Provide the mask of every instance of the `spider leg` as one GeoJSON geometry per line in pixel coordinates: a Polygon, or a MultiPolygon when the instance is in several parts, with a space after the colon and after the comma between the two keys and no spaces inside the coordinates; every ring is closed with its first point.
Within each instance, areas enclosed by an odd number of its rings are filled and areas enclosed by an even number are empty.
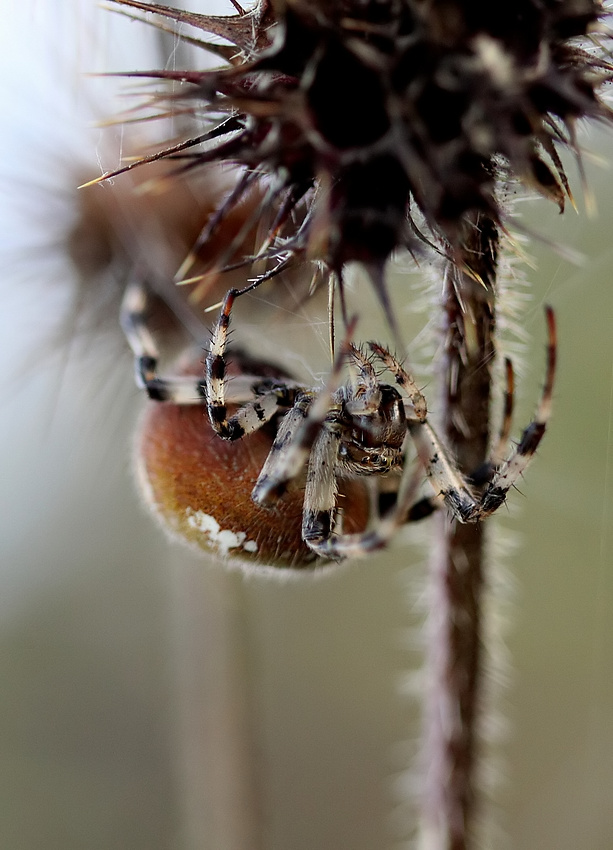
{"type": "Polygon", "coordinates": [[[252,401],[245,404],[232,416],[228,416],[227,403],[227,384],[225,355],[232,307],[237,297],[255,287],[251,286],[241,290],[232,289],[227,292],[216,326],[213,331],[210,349],[205,359],[205,395],[208,415],[212,427],[222,439],[234,441],[256,430],[272,419],[279,410],[293,407],[297,389],[293,383],[280,382],[272,387],[268,384],[268,389],[252,401]]]}
{"type": "Polygon", "coordinates": [[[376,411],[381,403],[381,392],[376,372],[371,362],[358,347],[351,345],[349,350],[350,364],[357,368],[359,375],[358,383],[361,389],[360,393],[355,398],[346,400],[346,408],[350,414],[365,416],[376,411]]]}
{"type": "Polygon", "coordinates": [[[324,554],[329,557],[335,557],[335,553],[328,550],[334,525],[334,517],[337,493],[336,474],[336,463],[339,449],[340,433],[337,429],[329,428],[324,425],[320,430],[313,444],[309,459],[306,482],[302,528],[302,538],[309,547],[319,554],[324,554]]]}
{"type": "Polygon", "coordinates": [[[413,406],[415,418],[421,421],[425,422],[427,418],[427,404],[425,398],[412,377],[402,366],[399,362],[389,351],[373,341],[367,343],[375,355],[384,363],[388,370],[394,374],[397,384],[403,389],[410,400],[413,406]]]}
{"type": "MultiPolygon", "coordinates": [[[[149,289],[141,281],[132,281],[126,288],[120,311],[120,324],[135,358],[135,379],[138,387],[146,390],[151,400],[181,405],[203,405],[207,403],[206,383],[195,376],[160,377],[158,370],[159,354],[157,345],[148,325],[148,315],[150,303],[149,289]]],[[[283,396],[282,387],[287,387],[289,397],[297,385],[293,381],[279,383],[279,390],[270,378],[244,373],[232,377],[230,382],[224,386],[224,402],[237,405],[244,405],[252,399],[254,394],[259,398],[251,405],[257,409],[261,407],[266,411],[268,420],[279,410],[279,404],[275,403],[283,396]]],[[[249,427],[253,420],[253,411],[248,411],[244,416],[249,422],[246,427],[247,431],[255,429],[249,427]]],[[[262,421],[258,418],[257,428],[262,421]]]]}
{"type": "Polygon", "coordinates": [[[274,500],[281,497],[286,490],[288,482],[300,472],[301,465],[297,467],[294,473],[288,475],[284,458],[288,448],[295,442],[298,433],[303,424],[313,397],[305,392],[298,397],[293,408],[289,410],[279,423],[277,434],[251,494],[252,500],[257,504],[264,506],[271,504],[274,500]]]}
{"type": "Polygon", "coordinates": [[[492,514],[505,500],[509,490],[524,472],[532,459],[544,435],[551,412],[556,363],[557,339],[555,316],[552,308],[548,306],[545,308],[548,333],[546,379],[535,417],[523,432],[521,439],[515,450],[496,472],[481,499],[479,507],[471,521],[478,521],[492,514]]]}
{"type": "Polygon", "coordinates": [[[122,329],[135,358],[135,377],[137,385],[147,391],[149,398],[156,401],[166,401],[183,405],[205,403],[205,390],[203,382],[193,377],[160,378],[158,371],[159,351],[147,324],[149,305],[149,294],[145,285],[138,281],[133,281],[126,288],[120,311],[120,322],[122,329]]]}
{"type": "Polygon", "coordinates": [[[323,389],[316,394],[305,392],[293,395],[296,399],[295,408],[298,412],[294,414],[297,423],[290,436],[282,435],[280,429],[272,449],[278,456],[278,461],[271,467],[267,469],[267,475],[260,475],[252,493],[252,498],[257,504],[266,505],[285,491],[287,484],[299,474],[305,464],[317,437],[327,418],[333,419],[334,413],[333,397],[335,389],[339,384],[343,363],[350,349],[349,341],[358,319],[354,317],[349,323],[346,337],[335,358],[329,377],[323,389]],[[303,417],[301,422],[297,416],[303,417]]]}

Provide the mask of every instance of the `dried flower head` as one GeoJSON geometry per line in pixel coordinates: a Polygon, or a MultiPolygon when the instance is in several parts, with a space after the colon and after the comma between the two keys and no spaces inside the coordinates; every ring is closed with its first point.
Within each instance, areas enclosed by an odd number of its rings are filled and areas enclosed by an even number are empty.
{"type": "MultiPolygon", "coordinates": [[[[506,171],[562,206],[570,191],[557,149],[567,147],[578,153],[574,129],[578,118],[611,118],[599,95],[602,84],[611,77],[611,66],[601,57],[605,10],[601,0],[515,0],[501,4],[473,0],[260,0],[251,11],[228,17],[207,16],[135,0],[113,0],[121,5],[155,13],[227,39],[235,48],[196,40],[199,45],[224,57],[229,67],[210,71],[153,71],[146,75],[185,83],[179,95],[200,110],[203,105],[213,126],[208,131],[162,153],[167,156],[192,148],[186,168],[217,161],[245,166],[245,173],[228,203],[235,204],[258,181],[264,180],[261,206],[275,210],[271,232],[259,252],[278,259],[271,275],[301,256],[321,261],[339,277],[346,261],[363,262],[385,301],[382,270],[388,256],[399,246],[417,251],[425,228],[452,256],[461,241],[462,220],[483,213],[500,225],[505,218],[496,193],[496,178],[506,171]]],[[[202,238],[209,238],[215,225],[213,220],[202,238]]]]}

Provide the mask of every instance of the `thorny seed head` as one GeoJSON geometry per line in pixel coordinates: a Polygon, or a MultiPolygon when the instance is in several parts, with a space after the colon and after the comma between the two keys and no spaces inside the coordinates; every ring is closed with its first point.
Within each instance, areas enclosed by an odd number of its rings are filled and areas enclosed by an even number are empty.
{"type": "Polygon", "coordinates": [[[134,0],[114,0],[121,5],[152,12],[224,37],[237,49],[201,43],[226,58],[227,67],[211,71],[158,71],[149,76],[184,82],[180,96],[205,109],[213,125],[209,132],[187,143],[193,147],[186,168],[213,162],[243,165],[246,174],[231,203],[262,179],[262,207],[269,207],[274,225],[265,250],[276,262],[268,276],[303,257],[318,260],[340,278],[345,262],[360,261],[368,268],[383,300],[383,264],[400,245],[416,252],[426,229],[451,257],[462,245],[462,221],[484,215],[504,227],[504,214],[495,191],[498,178],[515,177],[563,207],[570,192],[558,150],[567,147],[579,155],[575,137],[576,120],[612,118],[600,95],[613,70],[604,58],[605,10],[601,0],[464,0],[260,0],[251,11],[228,17],[206,16],[134,0]]]}

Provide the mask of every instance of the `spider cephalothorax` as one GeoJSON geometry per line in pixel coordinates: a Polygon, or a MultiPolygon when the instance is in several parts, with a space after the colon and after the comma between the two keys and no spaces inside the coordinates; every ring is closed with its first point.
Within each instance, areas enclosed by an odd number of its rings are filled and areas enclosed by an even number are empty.
{"type": "Polygon", "coordinates": [[[218,71],[158,71],[149,76],[185,82],[183,96],[214,123],[212,131],[186,143],[194,148],[187,167],[210,162],[231,162],[249,169],[233,204],[261,177],[270,176],[261,206],[277,211],[272,233],[289,235],[277,249],[284,260],[299,253],[324,261],[336,273],[351,259],[365,263],[380,289],[382,265],[397,246],[417,250],[423,226],[454,250],[462,240],[462,220],[480,213],[499,223],[503,217],[495,189],[497,172],[507,170],[563,207],[568,185],[556,148],[568,146],[576,151],[574,129],[576,118],[609,116],[597,93],[612,67],[577,43],[577,36],[598,39],[604,8],[600,0],[514,0],[501,4],[480,0],[341,0],[261,0],[251,12],[224,18],[197,15],[135,0],[114,0],[120,4],[158,13],[224,36],[238,47],[229,67],[218,71]],[[304,200],[308,212],[291,219],[290,213],[304,200]]]}

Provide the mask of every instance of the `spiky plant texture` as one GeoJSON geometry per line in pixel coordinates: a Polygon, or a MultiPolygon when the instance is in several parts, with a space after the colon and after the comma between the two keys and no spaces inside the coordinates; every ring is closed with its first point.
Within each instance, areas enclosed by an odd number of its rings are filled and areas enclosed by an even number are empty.
{"type": "MultiPolygon", "coordinates": [[[[496,182],[510,172],[563,208],[569,187],[557,149],[567,147],[576,152],[575,129],[577,118],[609,118],[609,111],[597,94],[602,83],[610,74],[610,66],[576,37],[602,38],[603,4],[597,0],[519,0],[502,4],[470,0],[261,0],[247,13],[218,18],[137,0],[113,0],[120,5],[155,13],[227,39],[236,48],[197,42],[227,60],[227,67],[210,71],[156,70],[139,75],[176,81],[185,84],[173,98],[186,100],[214,125],[209,130],[166,152],[191,151],[183,170],[218,161],[245,166],[244,178],[230,202],[236,204],[258,179],[268,178],[261,205],[276,209],[275,234],[286,237],[267,248],[280,269],[303,257],[321,261],[340,281],[345,263],[358,260],[367,267],[389,314],[382,270],[389,256],[399,246],[419,253],[424,240],[434,238],[459,265],[467,263],[464,221],[479,214],[504,227],[507,216],[496,193],[496,182]]],[[[478,262],[467,264],[478,276],[478,262]]],[[[212,236],[213,222],[203,238],[212,236]]]]}
{"type": "MultiPolygon", "coordinates": [[[[230,46],[189,39],[226,61],[221,70],[155,70],[139,75],[184,84],[171,94],[209,122],[203,132],[147,158],[184,157],[175,170],[182,173],[215,162],[243,167],[234,191],[200,236],[200,243],[209,239],[228,210],[259,185],[259,214],[271,217],[270,233],[254,252],[271,262],[263,280],[305,260],[317,262],[342,297],[345,264],[356,260],[367,269],[395,333],[400,336],[385,286],[384,266],[395,249],[404,248],[417,255],[433,247],[443,256],[441,314],[441,420],[448,441],[465,473],[478,468],[487,458],[495,345],[498,253],[508,216],[498,188],[512,177],[557,203],[561,211],[571,194],[559,151],[569,149],[581,162],[575,134],[578,119],[610,120],[611,115],[600,94],[611,74],[602,44],[607,37],[604,4],[598,0],[373,0],[260,0],[251,10],[226,17],[215,17],[135,0],[112,0],[119,5],[159,15],[224,38],[230,46]]],[[[463,850],[471,846],[477,801],[475,770],[477,760],[482,638],[481,596],[487,568],[483,527],[452,524],[442,515],[435,518],[431,565],[433,596],[438,608],[432,618],[424,739],[424,771],[421,846],[427,850],[463,850]]],[[[218,269],[235,259],[233,251],[219,251],[218,269]]],[[[179,271],[187,274],[195,251],[179,271]]]]}

